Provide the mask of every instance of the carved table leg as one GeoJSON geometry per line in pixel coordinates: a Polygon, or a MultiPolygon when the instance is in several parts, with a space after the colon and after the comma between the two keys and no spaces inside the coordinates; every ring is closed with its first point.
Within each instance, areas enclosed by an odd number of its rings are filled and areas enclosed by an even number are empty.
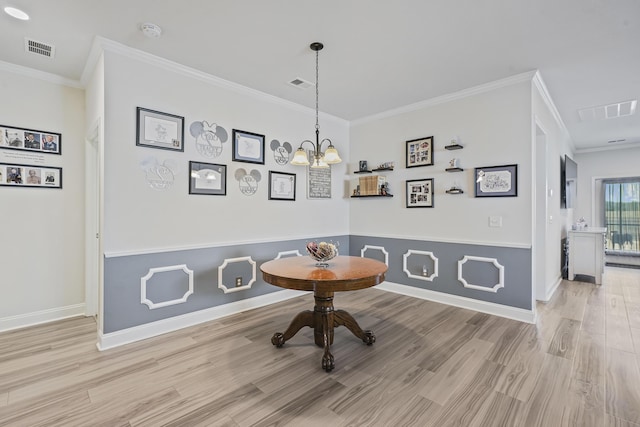
{"type": "Polygon", "coordinates": [[[274,334],[271,340],[272,344],[278,347],[282,347],[286,341],[293,337],[302,327],[315,327],[314,312],[307,310],[297,314],[283,334],[278,332],[274,334]]]}
{"type": "Polygon", "coordinates": [[[329,372],[335,368],[334,358],[330,351],[330,347],[333,342],[334,332],[334,321],[333,292],[321,292],[317,291],[314,295],[315,301],[315,305],[314,309],[316,321],[314,329],[314,337],[316,345],[323,347],[324,351],[322,359],[322,367],[325,371],[329,372]]]}
{"type": "Polygon", "coordinates": [[[355,319],[347,312],[342,310],[335,311],[334,321],[336,326],[344,326],[348,329],[357,337],[361,339],[364,343],[368,345],[372,345],[376,340],[374,333],[370,330],[362,330],[355,319]]]}

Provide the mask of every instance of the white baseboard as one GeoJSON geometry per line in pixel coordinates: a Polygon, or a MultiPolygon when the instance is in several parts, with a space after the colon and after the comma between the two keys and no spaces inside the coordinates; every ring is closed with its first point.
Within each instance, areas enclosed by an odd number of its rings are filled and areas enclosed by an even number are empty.
{"type": "Polygon", "coordinates": [[[465,297],[438,292],[399,284],[390,282],[385,282],[375,287],[378,289],[413,297],[427,300],[476,311],[528,323],[535,323],[537,318],[535,309],[527,310],[484,301],[477,300],[465,297]]]}
{"type": "Polygon", "coordinates": [[[85,304],[83,303],[57,308],[44,310],[35,312],[0,318],[0,332],[32,326],[77,316],[83,316],[85,313],[85,304]]]}
{"type": "Polygon", "coordinates": [[[559,277],[558,277],[554,285],[548,289],[546,294],[543,299],[538,299],[541,301],[546,303],[547,302],[551,299],[557,289],[563,280],[561,276],[559,277]]]}
{"type": "Polygon", "coordinates": [[[234,302],[215,307],[161,320],[146,324],[110,333],[104,334],[99,330],[97,348],[102,351],[130,343],[156,336],[230,315],[276,303],[307,294],[309,292],[290,290],[284,290],[264,295],[234,302]]]}

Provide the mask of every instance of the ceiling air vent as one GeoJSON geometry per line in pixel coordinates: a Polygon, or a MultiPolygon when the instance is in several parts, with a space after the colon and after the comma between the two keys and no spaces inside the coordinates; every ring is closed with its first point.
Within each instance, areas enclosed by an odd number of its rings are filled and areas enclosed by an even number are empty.
{"type": "Polygon", "coordinates": [[[25,50],[30,53],[49,58],[53,58],[55,53],[55,46],[42,42],[41,42],[27,38],[25,38],[25,50]]]}
{"type": "Polygon", "coordinates": [[[612,104],[582,109],[578,111],[581,122],[608,119],[619,117],[629,116],[635,114],[637,105],[637,100],[631,100],[612,104]]]}
{"type": "Polygon", "coordinates": [[[299,78],[295,78],[289,82],[289,84],[296,87],[300,89],[307,89],[314,86],[314,84],[303,79],[299,78]]]}

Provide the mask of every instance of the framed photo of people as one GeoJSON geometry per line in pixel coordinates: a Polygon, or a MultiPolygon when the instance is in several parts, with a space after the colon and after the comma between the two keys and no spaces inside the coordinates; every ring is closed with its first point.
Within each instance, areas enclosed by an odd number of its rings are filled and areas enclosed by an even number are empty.
{"type": "Polygon", "coordinates": [[[434,199],[433,195],[434,191],[434,179],[432,178],[426,179],[408,180],[406,183],[406,208],[434,208],[434,199]]]}
{"type": "Polygon", "coordinates": [[[28,129],[0,125],[0,149],[11,149],[34,152],[54,154],[61,155],[61,134],[53,132],[28,129]]]}
{"type": "Polygon", "coordinates": [[[152,110],[140,107],[137,107],[137,124],[136,145],[146,147],[178,151],[184,152],[184,117],[152,110]]]}
{"type": "Polygon", "coordinates": [[[5,186],[29,188],[51,188],[62,189],[62,168],[59,167],[27,165],[6,163],[0,163],[0,186],[5,186]]]}
{"type": "Polygon", "coordinates": [[[425,166],[429,166],[434,164],[433,155],[433,135],[428,137],[406,141],[406,168],[425,166]]]}

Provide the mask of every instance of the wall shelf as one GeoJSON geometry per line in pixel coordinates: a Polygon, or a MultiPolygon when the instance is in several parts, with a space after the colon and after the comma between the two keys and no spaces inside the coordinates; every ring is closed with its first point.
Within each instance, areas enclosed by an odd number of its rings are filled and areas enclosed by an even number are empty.
{"type": "Polygon", "coordinates": [[[372,171],[370,170],[360,170],[352,172],[356,174],[365,173],[372,173],[372,171]]]}
{"type": "Polygon", "coordinates": [[[462,145],[456,144],[452,144],[445,146],[445,149],[450,150],[458,150],[464,148],[462,145]]]}
{"type": "Polygon", "coordinates": [[[363,198],[380,197],[393,197],[393,195],[389,194],[385,195],[353,195],[349,197],[354,198],[363,198]]]}
{"type": "Polygon", "coordinates": [[[463,168],[459,168],[455,167],[457,168],[448,168],[444,170],[447,172],[460,172],[464,170],[463,168]]]}
{"type": "Polygon", "coordinates": [[[372,170],[373,172],[382,171],[392,171],[395,169],[393,168],[376,168],[372,170]]]}
{"type": "Polygon", "coordinates": [[[462,194],[465,192],[461,189],[457,188],[451,188],[451,189],[444,191],[448,194],[462,194]]]}

